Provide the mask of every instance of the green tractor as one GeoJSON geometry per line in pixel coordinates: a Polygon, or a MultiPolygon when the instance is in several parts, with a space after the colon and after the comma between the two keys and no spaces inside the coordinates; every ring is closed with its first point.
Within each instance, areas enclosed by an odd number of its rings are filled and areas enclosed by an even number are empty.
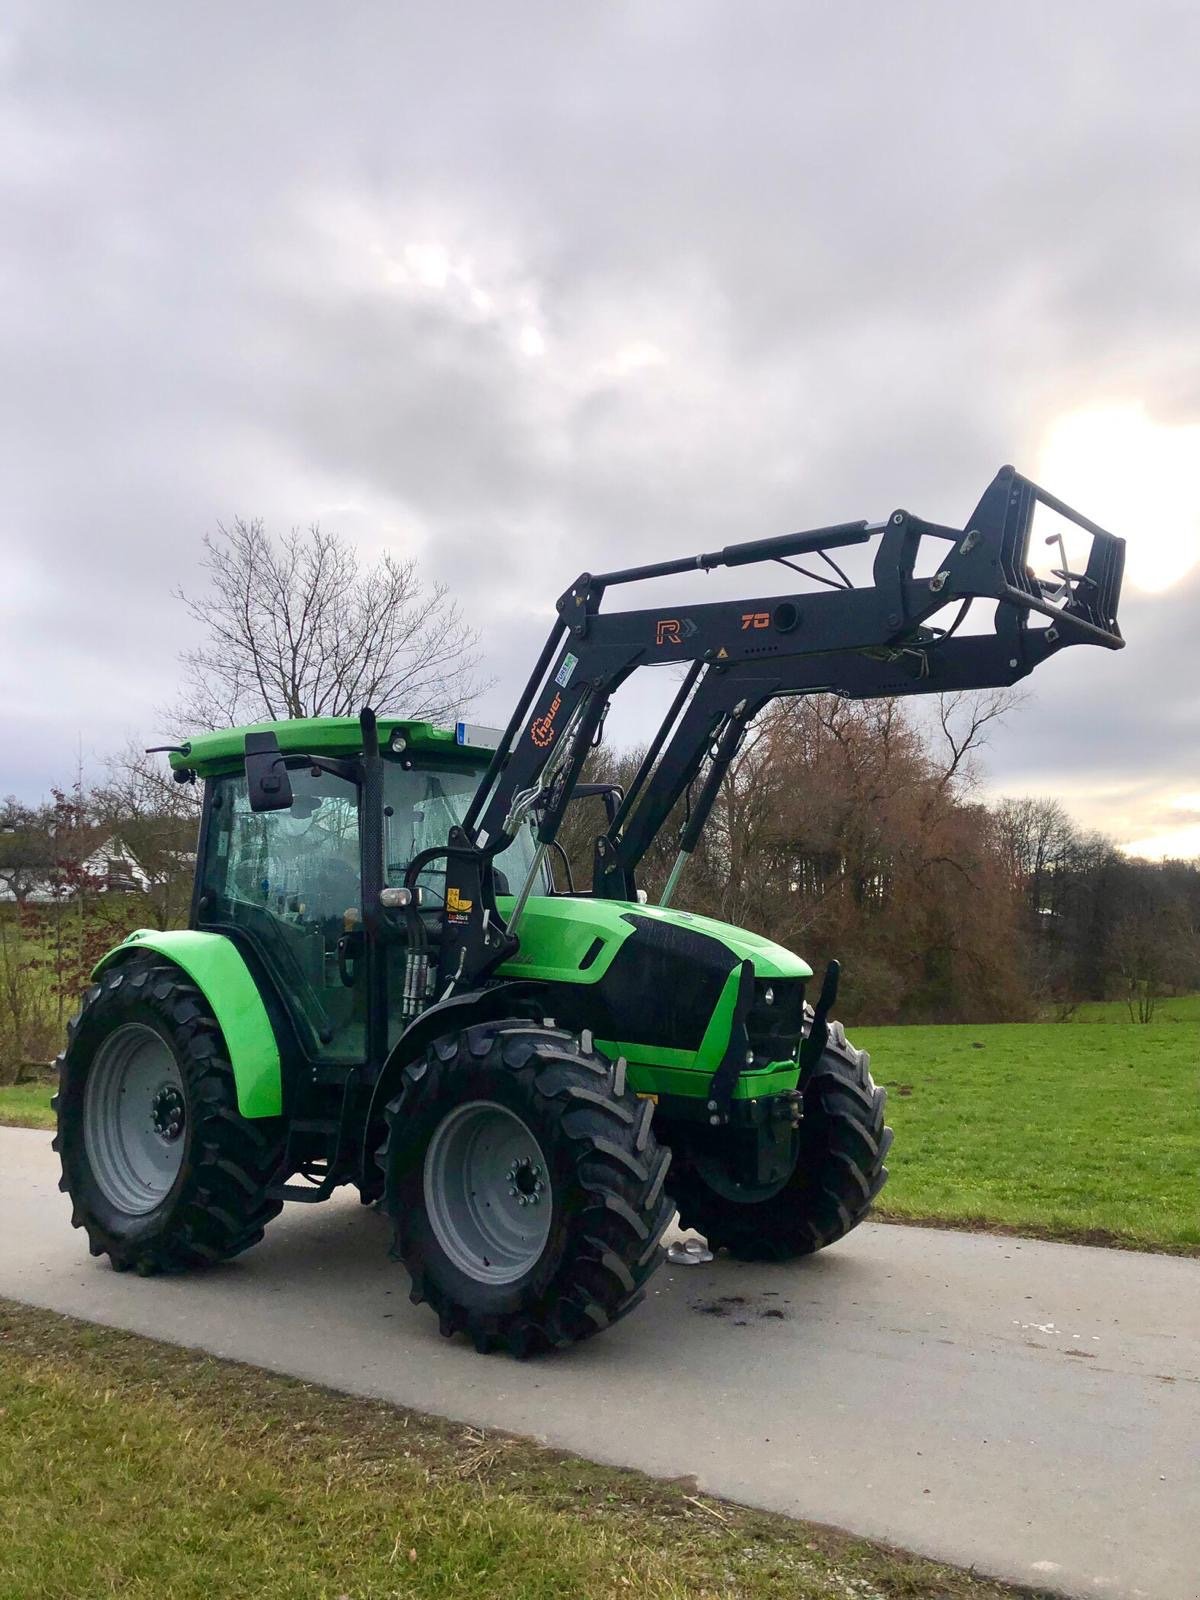
{"type": "Polygon", "coordinates": [[[520,1355],[570,1344],[605,1328],[639,1303],[673,1217],[739,1258],[785,1260],[821,1249],[857,1226],[885,1182],[890,1133],[866,1057],[830,1018],[839,968],[830,962],[814,1007],[805,1002],[811,967],[764,937],[671,907],[680,877],[750,720],[776,696],[823,692],[857,698],[1008,685],[1067,644],[1122,645],[1117,619],[1124,545],[1005,467],[962,530],[896,512],[881,524],[849,523],[579,580],[559,598],[557,621],[503,734],[379,716],[301,720],[201,735],[169,752],[177,780],[203,783],[203,810],[189,928],[133,934],[99,964],[60,1061],[57,1146],[75,1223],[115,1268],[147,1274],[219,1263],[256,1243],[285,1201],[320,1202],[346,1183],[387,1211],[414,1301],[430,1304],[444,1333],[520,1355]],[[654,610],[602,611],[602,596],[624,582],[814,556],[826,589],[654,610]],[[614,692],[641,666],[676,667],[675,700],[626,791],[580,782],[614,692]],[[605,809],[589,889],[556,890],[551,868],[571,800],[598,792],[605,809]],[[674,869],[656,906],[637,887],[638,864],[687,799],[674,869]],[[1061,566],[1039,577],[1030,563],[1030,531],[1038,508],[1056,515],[1061,566]],[[878,540],[871,584],[855,588],[828,551],[878,540]],[[994,609],[981,628],[960,627],[976,600],[994,609]],[[1072,571],[1061,528],[1087,548],[1072,571]],[[932,573],[915,575],[921,549],[935,551],[932,573]]]}

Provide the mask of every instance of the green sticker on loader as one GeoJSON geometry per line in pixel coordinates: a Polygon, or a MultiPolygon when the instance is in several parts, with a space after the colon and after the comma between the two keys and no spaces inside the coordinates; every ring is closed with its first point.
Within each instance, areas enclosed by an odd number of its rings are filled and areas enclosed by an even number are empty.
{"type": "Polygon", "coordinates": [[[570,680],[578,664],[578,658],[573,654],[567,651],[555,676],[555,681],[560,687],[565,688],[569,685],[570,680]]]}

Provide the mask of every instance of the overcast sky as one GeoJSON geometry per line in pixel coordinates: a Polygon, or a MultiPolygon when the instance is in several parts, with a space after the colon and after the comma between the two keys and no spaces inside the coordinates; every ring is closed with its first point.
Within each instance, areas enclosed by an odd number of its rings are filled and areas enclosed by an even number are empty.
{"type": "Polygon", "coordinates": [[[1129,841],[1200,854],[1200,471],[1200,7],[1190,3],[819,3],[399,4],[5,4],[0,24],[0,790],[32,797],[133,734],[149,743],[188,631],[172,586],[195,581],[201,535],[234,515],[341,529],[369,555],[393,548],[449,584],[481,632],[498,685],[475,715],[498,722],[545,635],[553,599],[577,572],[906,507],[960,525],[998,465],[1010,460],[1131,541],[1123,654],[1068,650],[1030,679],[1031,697],[987,755],[992,789],[1060,794],[1083,820],[1129,841]]]}

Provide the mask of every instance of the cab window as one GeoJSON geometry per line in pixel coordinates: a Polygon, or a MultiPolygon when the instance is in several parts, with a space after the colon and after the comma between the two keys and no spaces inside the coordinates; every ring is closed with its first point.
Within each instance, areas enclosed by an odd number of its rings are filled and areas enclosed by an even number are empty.
{"type": "MultiPolygon", "coordinates": [[[[480,770],[464,765],[442,765],[427,768],[407,767],[392,759],[385,766],[385,875],[388,886],[402,886],[407,865],[424,850],[444,846],[451,828],[461,822],[479,783],[480,770]]],[[[534,860],[535,844],[530,826],[521,826],[512,844],[495,859],[498,893],[516,893],[534,860]]],[[[443,901],[446,861],[436,859],[420,875],[419,882],[437,905],[443,901]]]]}
{"type": "Polygon", "coordinates": [[[244,774],[214,780],[201,886],[200,925],[234,928],[244,935],[271,970],[312,1051],[326,1059],[362,1060],[366,1050],[363,962],[349,957],[345,939],[362,931],[358,795],[356,785],[330,774],[301,769],[289,773],[295,799],[289,811],[251,812],[244,774]]]}

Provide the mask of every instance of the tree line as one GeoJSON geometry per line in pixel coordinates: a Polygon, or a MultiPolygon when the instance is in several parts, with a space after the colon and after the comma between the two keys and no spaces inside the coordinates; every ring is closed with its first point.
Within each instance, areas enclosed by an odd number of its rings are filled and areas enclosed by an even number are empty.
{"type": "MultiPolygon", "coordinates": [[[[685,870],[674,904],[754,929],[818,962],[836,955],[844,965],[839,1011],[860,1023],[1002,1021],[1068,1016],[1083,1000],[1122,999],[1134,1020],[1149,1021],[1161,996],[1200,988],[1200,871],[1195,863],[1131,860],[1106,836],[1081,830],[1054,798],[1006,798],[989,805],[978,796],[976,759],[991,723],[1011,707],[1006,695],[944,696],[931,719],[903,701],[848,702],[827,695],[777,703],[761,717],[730,769],[710,823],[685,870]]],[[[562,841],[576,883],[591,881],[591,839],[600,826],[596,801],[579,801],[569,814],[562,841]]],[[[628,784],[641,754],[599,751],[589,757],[588,779],[628,784]]],[[[643,866],[642,883],[652,901],[660,895],[675,854],[668,828],[643,866]]]]}
{"type": "MultiPolygon", "coordinates": [[[[1130,860],[1105,836],[1081,830],[1053,798],[1006,798],[989,805],[977,795],[973,758],[990,721],[1006,709],[1000,698],[966,697],[942,705],[931,723],[901,701],[851,702],[821,696],[776,704],[763,715],[728,771],[714,814],[681,878],[676,905],[759,931],[818,963],[835,954],[844,965],[840,1012],[849,1022],[975,1022],[1065,1018],[1085,999],[1119,998],[1135,1021],[1150,1021],[1161,996],[1200,988],[1200,870],[1195,863],[1130,860]]],[[[63,1025],[96,960],[134,926],[182,926],[188,915],[198,819],[198,791],[174,783],[163,758],[127,750],[98,785],[56,791],[44,806],[0,801],[0,1063],[35,1062],[55,1054],[63,1025]]],[[[580,800],[568,812],[556,874],[559,888],[590,883],[594,836],[604,826],[598,800],[580,800]]],[[[652,901],[662,893],[686,811],[686,800],[643,862],[640,881],[652,901]]],[[[641,752],[598,749],[589,757],[586,780],[628,785],[641,752]]]]}

